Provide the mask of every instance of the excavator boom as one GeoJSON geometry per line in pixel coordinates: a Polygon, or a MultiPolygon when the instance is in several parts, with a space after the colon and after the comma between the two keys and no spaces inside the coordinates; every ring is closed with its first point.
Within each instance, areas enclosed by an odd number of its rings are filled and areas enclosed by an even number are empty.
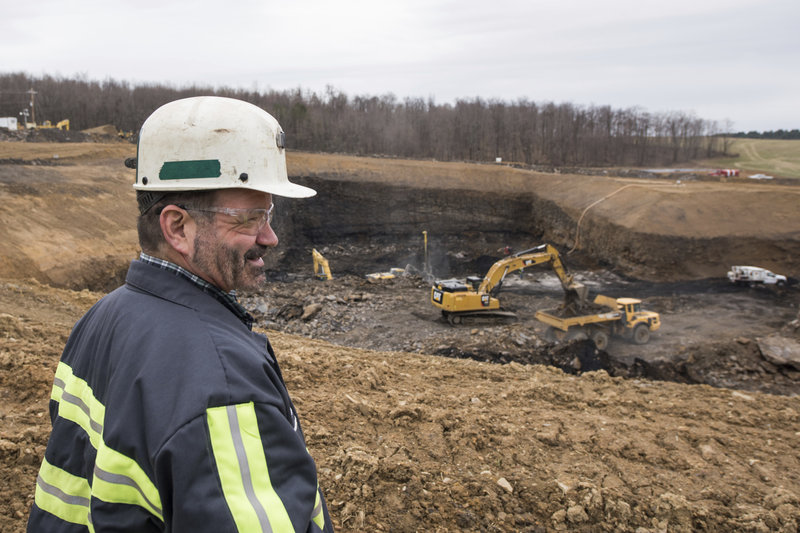
{"type": "Polygon", "coordinates": [[[312,254],[315,277],[320,280],[332,280],[333,278],[329,264],[322,254],[315,249],[312,249],[312,254]]]}
{"type": "Polygon", "coordinates": [[[507,316],[509,314],[501,312],[499,301],[494,297],[499,291],[506,276],[510,273],[547,262],[559,278],[566,294],[564,306],[576,310],[584,305],[588,292],[585,286],[575,281],[572,275],[568,273],[561,260],[558,251],[548,243],[537,247],[521,252],[500,260],[493,264],[482,280],[478,278],[467,278],[466,284],[453,280],[436,281],[432,289],[431,300],[433,304],[441,309],[452,323],[457,316],[483,314],[499,314],[507,316]]]}

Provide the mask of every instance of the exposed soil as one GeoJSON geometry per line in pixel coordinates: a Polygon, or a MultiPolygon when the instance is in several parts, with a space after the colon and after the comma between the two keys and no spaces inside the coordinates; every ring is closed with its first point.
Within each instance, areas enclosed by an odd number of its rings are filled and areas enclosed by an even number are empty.
{"type": "MultiPolygon", "coordinates": [[[[732,287],[723,277],[730,264],[754,263],[797,278],[800,274],[799,186],[762,184],[543,173],[505,167],[290,153],[290,173],[321,191],[314,200],[279,204],[279,245],[270,263],[270,282],[262,293],[241,295],[275,345],[339,531],[797,531],[800,521],[800,346],[800,290],[732,287]],[[509,244],[519,250],[547,241],[562,249],[572,271],[595,293],[642,298],[646,307],[661,313],[663,326],[644,347],[615,338],[604,353],[587,340],[552,345],[532,316],[537,309],[556,307],[562,296],[557,279],[543,267],[510,276],[499,299],[518,316],[503,322],[478,320],[453,328],[429,302],[430,280],[420,274],[426,254],[436,277],[483,274],[509,244]],[[329,259],[335,280],[318,282],[312,275],[310,247],[317,247],[329,259]],[[380,281],[366,280],[365,273],[410,265],[411,275],[380,281]],[[423,249],[421,231],[428,231],[429,249],[423,249]]],[[[128,262],[137,254],[132,176],[121,163],[134,149],[125,143],[64,144],[0,142],[0,285],[0,478],[7,489],[0,497],[0,531],[22,532],[49,429],[47,405],[55,367],[72,324],[103,294],[120,283],[128,262]]]]}

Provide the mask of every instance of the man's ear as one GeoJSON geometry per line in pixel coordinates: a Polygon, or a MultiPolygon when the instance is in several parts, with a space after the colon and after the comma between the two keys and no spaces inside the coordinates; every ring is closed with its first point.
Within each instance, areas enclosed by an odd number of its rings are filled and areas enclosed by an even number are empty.
{"type": "Polygon", "coordinates": [[[185,256],[190,254],[193,241],[196,224],[186,211],[175,205],[167,205],[161,212],[159,220],[161,229],[168,246],[180,255],[185,256]]]}

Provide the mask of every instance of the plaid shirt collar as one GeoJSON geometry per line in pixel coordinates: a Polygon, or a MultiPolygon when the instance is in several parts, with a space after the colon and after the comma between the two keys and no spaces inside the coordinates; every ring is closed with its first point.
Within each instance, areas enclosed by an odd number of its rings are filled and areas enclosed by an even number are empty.
{"type": "Polygon", "coordinates": [[[225,292],[185,269],[171,262],[151,256],[141,251],[139,259],[143,262],[157,267],[170,272],[189,281],[203,291],[216,299],[224,305],[240,320],[251,330],[254,322],[252,315],[237,301],[235,290],[229,293],[225,292]]]}

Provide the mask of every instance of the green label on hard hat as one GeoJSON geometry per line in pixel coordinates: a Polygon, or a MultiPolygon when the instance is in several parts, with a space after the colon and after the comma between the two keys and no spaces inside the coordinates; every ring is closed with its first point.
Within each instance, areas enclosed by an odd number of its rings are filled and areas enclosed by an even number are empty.
{"type": "Polygon", "coordinates": [[[221,165],[219,160],[196,160],[194,161],[170,161],[164,163],[159,173],[159,180],[175,180],[205,178],[216,178],[221,176],[221,165]]]}

